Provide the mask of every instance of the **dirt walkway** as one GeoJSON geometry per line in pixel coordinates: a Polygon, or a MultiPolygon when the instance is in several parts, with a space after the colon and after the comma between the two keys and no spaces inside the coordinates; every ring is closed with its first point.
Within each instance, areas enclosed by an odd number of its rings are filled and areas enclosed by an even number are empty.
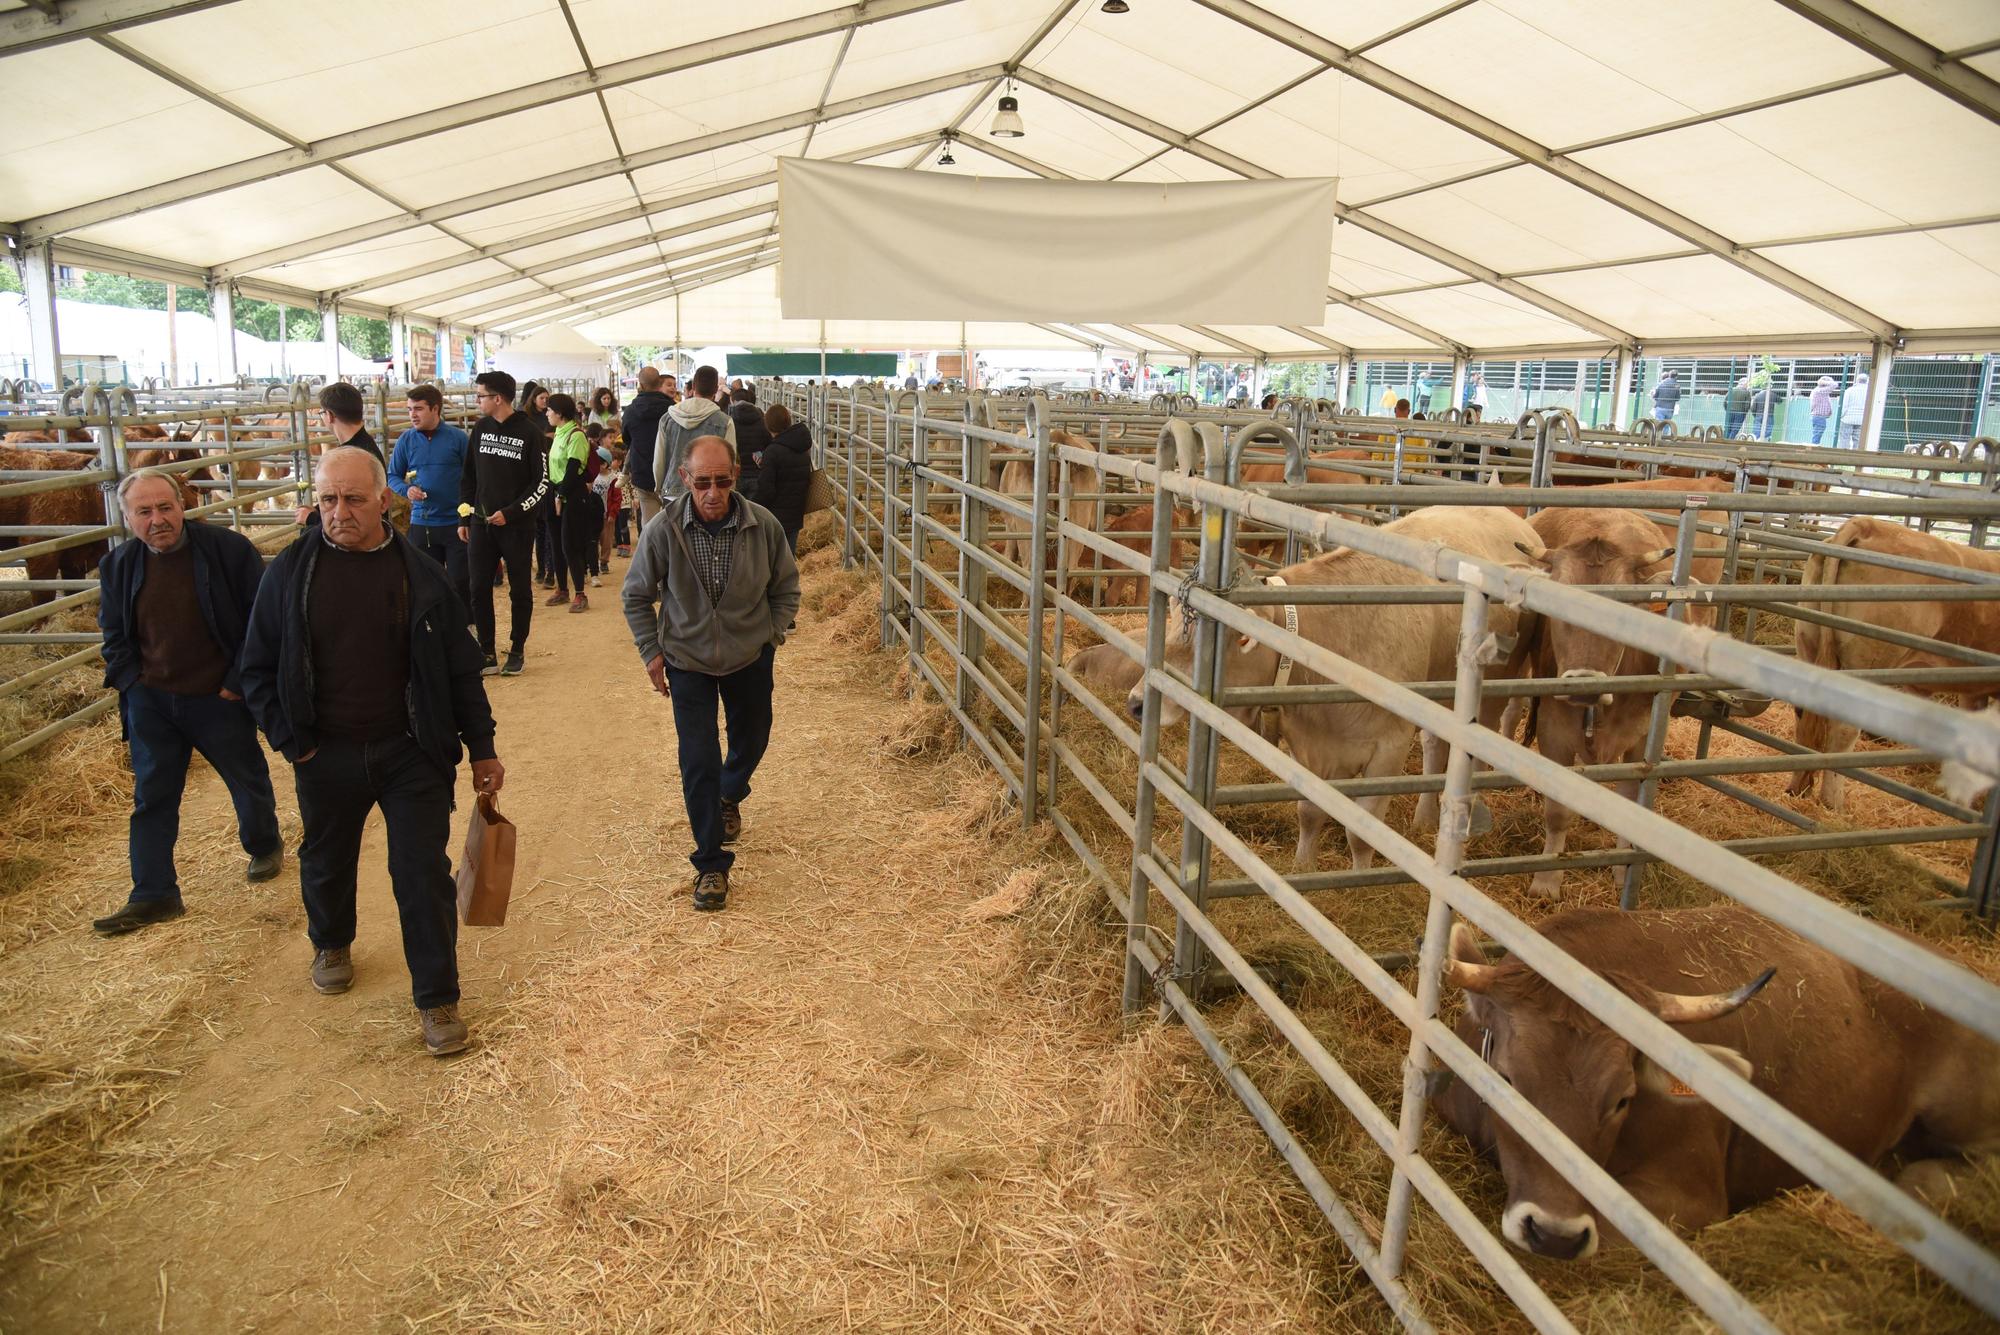
{"type": "MultiPolygon", "coordinates": [[[[72,842],[0,945],[0,1067],[11,1135],[0,1323],[7,1330],[1241,1329],[1324,1324],[1357,1297],[1256,1133],[1175,1030],[1121,1033],[1109,969],[1115,946],[1040,841],[1021,835],[993,785],[964,757],[915,764],[882,756],[883,719],[898,708],[884,660],[837,644],[827,619],[857,587],[821,564],[809,580],[822,610],[780,654],[776,738],[751,800],[728,913],[692,913],[669,708],[649,691],[608,586],[588,616],[538,615],[525,676],[490,682],[508,774],[501,807],[521,827],[516,906],[506,929],[464,931],[460,957],[473,1052],[434,1062],[417,1041],[376,819],[364,849],[356,989],[336,999],[312,993],[294,867],[270,887],[245,887],[221,786],[203,769],[191,787],[180,858],[190,918],[122,941],[91,939],[83,920],[115,904],[124,878],[121,811],[72,842]],[[1220,1191],[1184,1155],[1240,1173],[1220,1191]]],[[[290,844],[298,827],[289,774],[273,766],[290,844]]]]}

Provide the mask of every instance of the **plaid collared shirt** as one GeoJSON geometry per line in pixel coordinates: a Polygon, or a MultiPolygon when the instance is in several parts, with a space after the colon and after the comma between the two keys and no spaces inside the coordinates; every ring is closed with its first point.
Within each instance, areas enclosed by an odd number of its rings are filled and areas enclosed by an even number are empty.
{"type": "Polygon", "coordinates": [[[691,498],[682,522],[687,539],[696,561],[700,580],[712,603],[719,604],[729,581],[733,556],[733,541],[743,512],[739,500],[732,493],[728,514],[713,535],[703,523],[691,498]]]}

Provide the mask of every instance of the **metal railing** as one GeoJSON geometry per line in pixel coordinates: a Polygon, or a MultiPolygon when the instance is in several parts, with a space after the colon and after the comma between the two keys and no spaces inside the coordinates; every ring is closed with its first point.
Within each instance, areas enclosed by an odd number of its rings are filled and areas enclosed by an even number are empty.
{"type": "MultiPolygon", "coordinates": [[[[1871,771],[1944,757],[2000,774],[2000,725],[1894,689],[2000,681],[2000,658],[1914,637],[1968,665],[1835,673],[1750,642],[1758,614],[1877,629],[1812,607],[1835,599],[1796,586],[1803,559],[1826,548],[1824,523],[1870,512],[1980,541],[2000,508],[1991,456],[1834,459],[1828,453],[1582,432],[1552,413],[1510,424],[1394,423],[1286,404],[1276,416],[1191,411],[1183,403],[1053,403],[1043,398],[887,395],[778,384],[769,388],[812,423],[837,491],[843,560],[879,576],[880,631],[1019,801],[1024,822],[1047,818],[1098,882],[1125,923],[1125,1001],[1132,1010],[1153,1002],[1188,1025],[1400,1320],[1414,1330],[1430,1323],[1402,1279],[1413,1200],[1423,1199],[1538,1329],[1569,1330],[1569,1320],[1421,1151],[1428,1072],[1447,1068],[1724,1330],[1770,1330],[1768,1319],[1507,1083],[1439,1015],[1448,925],[1460,915],[1990,1314],[2000,1315],[2000,1260],[1559,948],[1479,883],[1549,867],[1626,867],[1622,904],[1645,903],[1644,868],[1661,861],[1990,1040],[2000,1040],[2000,988],[1759,863],[1751,855],[1950,840],[1979,841],[1973,880],[1951,904],[1991,906],[1994,798],[1977,812],[1871,771]],[[1659,660],[1657,673],[1606,679],[1606,691],[1653,696],[1645,755],[1636,763],[1565,768],[1477,720],[1486,699],[1554,694],[1551,683],[1489,677],[1489,610],[1498,605],[1585,627],[1659,660]],[[1433,504],[1633,508],[1677,530],[1673,588],[1578,587],[1358,521],[1433,504]],[[1343,1061],[1339,1041],[1314,1032],[1212,915],[1221,902],[1250,894],[1265,898],[1407,1031],[1408,1059],[1395,1116],[1379,1107],[1343,1061]],[[1325,1174],[1203,1012],[1199,983],[1221,977],[1255,1004],[1375,1145],[1390,1174],[1387,1211],[1373,1224],[1325,1174]],[[1258,613],[1260,606],[1317,601],[1458,603],[1457,675],[1443,682],[1393,682],[1258,613]],[[1238,717],[1246,707],[1365,700],[1449,747],[1442,774],[1328,780],[1238,717]],[[1615,834],[1628,848],[1554,858],[1470,858],[1475,792],[1525,787],[1615,834]],[[1796,746],[1709,709],[1690,759],[1664,753],[1670,693],[1712,702],[1754,692],[1860,726],[1896,748],[1798,758],[1796,746]],[[1230,806],[1284,800],[1308,801],[1372,847],[1388,864],[1365,872],[1277,871],[1224,818],[1230,806]],[[1724,777],[1804,767],[1843,770],[1952,823],[1867,830],[1829,829],[1724,777]],[[1403,881],[1426,892],[1416,957],[1371,955],[1319,890],[1403,881]],[[1659,782],[1701,783],[1804,831],[1721,844],[1650,809],[1659,782]],[[1387,588],[1239,586],[1231,575],[1339,546],[1403,567],[1409,584],[1387,588]],[[1069,670],[1062,641],[1073,624],[1119,650],[1139,673],[1137,726],[1069,670]],[[1248,689],[1224,686],[1223,634],[1270,647],[1322,681],[1248,689]],[[1631,479],[1619,467],[1727,478],[1728,492],[1585,494],[1558,481],[1631,479]],[[1385,792],[1437,794],[1440,835],[1426,850],[1360,803],[1385,792]],[[1367,451],[1338,465],[1368,479],[1350,486],[1306,483],[1307,449],[1367,451]],[[1233,486],[1246,453],[1269,448],[1287,467],[1284,484],[1233,486]],[[1106,504],[1153,504],[1151,532],[1107,534],[1106,504]],[[1167,624],[1177,603],[1194,629],[1189,671],[1169,665],[1167,624]],[[1773,755],[1711,758],[1707,744],[1716,730],[1766,742],[1773,755]],[[1727,559],[1721,585],[1692,588],[1687,572],[1698,545],[1727,559]],[[1225,746],[1264,769],[1270,783],[1220,784],[1225,746]],[[1026,495],[999,489],[997,461],[1012,456],[1033,467],[1026,495]],[[1111,738],[1130,774],[1092,764],[1083,734],[1111,738]],[[1104,607],[1104,582],[1137,577],[1143,606],[1104,607]],[[1189,717],[1185,741],[1169,749],[1161,713],[1169,701],[1189,717]],[[1723,630],[1687,623],[1678,613],[1701,603],[1721,609],[1723,630]],[[1636,801],[1601,786],[1608,779],[1644,779],[1636,801]],[[1197,545],[1191,565],[1175,558],[1177,535],[1197,545]],[[1246,561],[1242,545],[1262,540],[1275,551],[1246,561]],[[1052,438],[1058,428],[1092,442],[1088,449],[1052,438]],[[1176,502],[1198,511],[1192,526],[1173,518],[1176,502]],[[1122,613],[1145,612],[1144,635],[1122,613]]],[[[1993,577],[1883,556],[1875,565],[1958,579],[1945,598],[2000,597],[1993,577]]],[[[1841,603],[1909,597],[1908,585],[1839,586],[1841,603]]]]}

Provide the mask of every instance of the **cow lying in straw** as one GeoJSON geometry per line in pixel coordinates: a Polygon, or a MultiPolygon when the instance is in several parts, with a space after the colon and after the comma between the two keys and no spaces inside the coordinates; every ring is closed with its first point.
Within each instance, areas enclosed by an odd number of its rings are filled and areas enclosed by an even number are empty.
{"type": "MultiPolygon", "coordinates": [[[[1853,584],[1909,584],[1913,595],[1907,602],[1809,603],[1806,607],[1887,629],[1987,652],[2000,652],[2000,602],[1923,600],[1919,595],[1923,586],[1952,583],[1948,579],[1842,560],[1838,554],[1815,553],[1806,563],[1801,586],[1853,584]]],[[[1863,634],[1799,620],[1794,631],[1798,660],[1821,667],[1840,670],[1949,666],[1961,663],[1947,654],[1890,644],[1863,634]]],[[[1878,518],[1858,517],[1848,520],[1830,541],[1836,549],[1852,548],[1981,572],[2000,573],[2000,553],[1969,548],[1878,518]]],[[[1850,751],[1859,735],[1858,727],[1801,709],[1795,738],[1800,744],[1822,752],[1850,751]]],[[[1834,770],[1823,771],[1821,801],[1832,811],[1844,808],[1844,777],[1834,770]]],[[[1959,688],[1961,704],[1974,709],[2000,693],[2000,686],[1987,682],[1959,688]]],[[[1815,771],[1798,771],[1787,788],[1794,797],[1811,793],[1815,771]]]]}
{"type": "MultiPolygon", "coordinates": [[[[2000,1151],[2000,1047],[1744,908],[1729,907],[1657,911],[1578,908],[1549,917],[1538,928],[1545,937],[1864,1163],[1878,1163],[1893,1152],[1915,1160],[1901,1175],[1903,1186],[1934,1196],[1951,1189],[1938,1156],[2000,1151]]],[[[1463,924],[1454,926],[1445,978],[1467,995],[1455,1033],[1658,1219],[1695,1230],[1804,1182],[1798,1171],[1514,957],[1491,965],[1463,924]]],[[[1558,1259],[1579,1259],[1623,1238],[1598,1220],[1588,1202],[1464,1085],[1442,1076],[1437,1108],[1446,1122],[1498,1161],[1509,1191],[1501,1231],[1515,1247],[1558,1259]]]]}
{"type": "MultiPolygon", "coordinates": [[[[1451,603],[1295,606],[1296,622],[1300,636],[1394,682],[1451,680],[1455,670],[1461,608],[1451,603]]],[[[1384,777],[1404,772],[1415,725],[1373,704],[1287,704],[1277,709],[1277,732],[1297,760],[1320,778],[1384,777]]],[[[1506,564],[1523,565],[1522,547],[1539,548],[1533,528],[1505,510],[1488,507],[1428,507],[1388,525],[1384,530],[1506,564]]],[[[1346,547],[1278,571],[1284,585],[1436,586],[1439,581],[1401,565],[1346,547]]],[[[1230,632],[1223,636],[1227,687],[1268,687],[1287,675],[1288,661],[1265,643],[1230,632]]],[[[1294,858],[1295,870],[1313,870],[1328,817],[1315,803],[1298,802],[1299,835],[1294,858]]],[[[1524,615],[1498,602],[1491,607],[1491,630],[1501,642],[1514,641],[1513,653],[1494,675],[1518,676],[1524,615]]],[[[1177,606],[1167,634],[1167,660],[1185,674],[1193,658],[1192,626],[1177,606]]],[[[1355,869],[1369,867],[1374,851],[1349,830],[1348,844],[1355,869]]],[[[1415,816],[1419,830],[1436,826],[1436,797],[1427,794],[1415,816]]],[[[1291,664],[1288,675],[1294,685],[1325,681],[1302,665],[1291,664]]],[[[1255,613],[1282,627],[1289,611],[1281,606],[1259,606],[1255,613]]],[[[1375,796],[1356,799],[1369,814],[1379,815],[1389,797],[1375,796]]],[[[1176,723],[1185,712],[1170,700],[1163,701],[1162,722],[1176,723]]],[[[1144,690],[1136,685],[1128,695],[1128,709],[1138,717],[1144,690]]],[[[1440,747],[1426,745],[1426,772],[1437,772],[1440,747]]],[[[1491,726],[1504,706],[1497,699],[1481,716],[1491,726]]],[[[1255,708],[1231,711],[1241,721],[1255,728],[1255,708]]]]}

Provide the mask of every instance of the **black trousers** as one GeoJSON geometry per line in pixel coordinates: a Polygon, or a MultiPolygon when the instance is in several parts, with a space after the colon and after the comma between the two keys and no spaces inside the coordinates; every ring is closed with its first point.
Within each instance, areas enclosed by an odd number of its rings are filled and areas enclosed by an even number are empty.
{"type": "Polygon", "coordinates": [[[407,535],[412,544],[429,555],[445,568],[449,585],[469,610],[471,603],[468,574],[467,543],[458,537],[456,525],[436,526],[411,524],[407,535]]]}
{"type": "Polygon", "coordinates": [[[180,695],[134,683],[120,697],[134,777],[134,803],[129,825],[128,846],[133,885],[130,897],[135,902],[181,903],[174,859],[183,793],[191,755],[199,751],[224,781],[234,804],[242,847],[253,859],[281,848],[281,838],[266,756],[247,705],[214,696],[180,695]]]}
{"type": "Polygon", "coordinates": [[[585,578],[594,555],[596,543],[596,529],[591,526],[591,508],[588,502],[588,488],[579,482],[565,489],[562,495],[560,519],[561,552],[555,571],[559,590],[581,593],[585,590],[585,578]]]}
{"type": "Polygon", "coordinates": [[[299,873],[310,940],[317,950],[350,946],[355,936],[357,871],[365,823],[371,808],[380,807],[386,826],[389,867],[415,1006],[426,1008],[455,1003],[459,998],[456,958],[456,892],[448,850],[455,777],[437,766],[407,734],[383,741],[365,743],[340,739],[324,740],[312,758],[294,767],[295,785],[304,826],[299,873]]]}
{"type": "Polygon", "coordinates": [[[696,846],[690,859],[697,872],[728,871],[733,864],[735,852],[723,845],[722,801],[743,801],[750,793],[750,781],[767,748],[773,722],[774,648],[768,644],[752,664],[722,677],[668,667],[667,675],[677,734],[684,801],[696,846]],[[725,758],[717,733],[719,703],[726,715],[729,749],[725,758]]]}
{"type": "Polygon", "coordinates": [[[557,577],[562,573],[558,533],[560,521],[555,511],[553,494],[546,496],[534,511],[534,561],[536,578],[543,579],[557,577]]]}
{"type": "Polygon", "coordinates": [[[470,525],[468,543],[469,577],[473,593],[472,610],[476,635],[483,653],[495,654],[494,576],[504,560],[511,611],[511,645],[516,651],[524,647],[529,633],[535,591],[530,570],[530,555],[534,539],[531,517],[514,516],[504,527],[477,522],[470,525]]]}

